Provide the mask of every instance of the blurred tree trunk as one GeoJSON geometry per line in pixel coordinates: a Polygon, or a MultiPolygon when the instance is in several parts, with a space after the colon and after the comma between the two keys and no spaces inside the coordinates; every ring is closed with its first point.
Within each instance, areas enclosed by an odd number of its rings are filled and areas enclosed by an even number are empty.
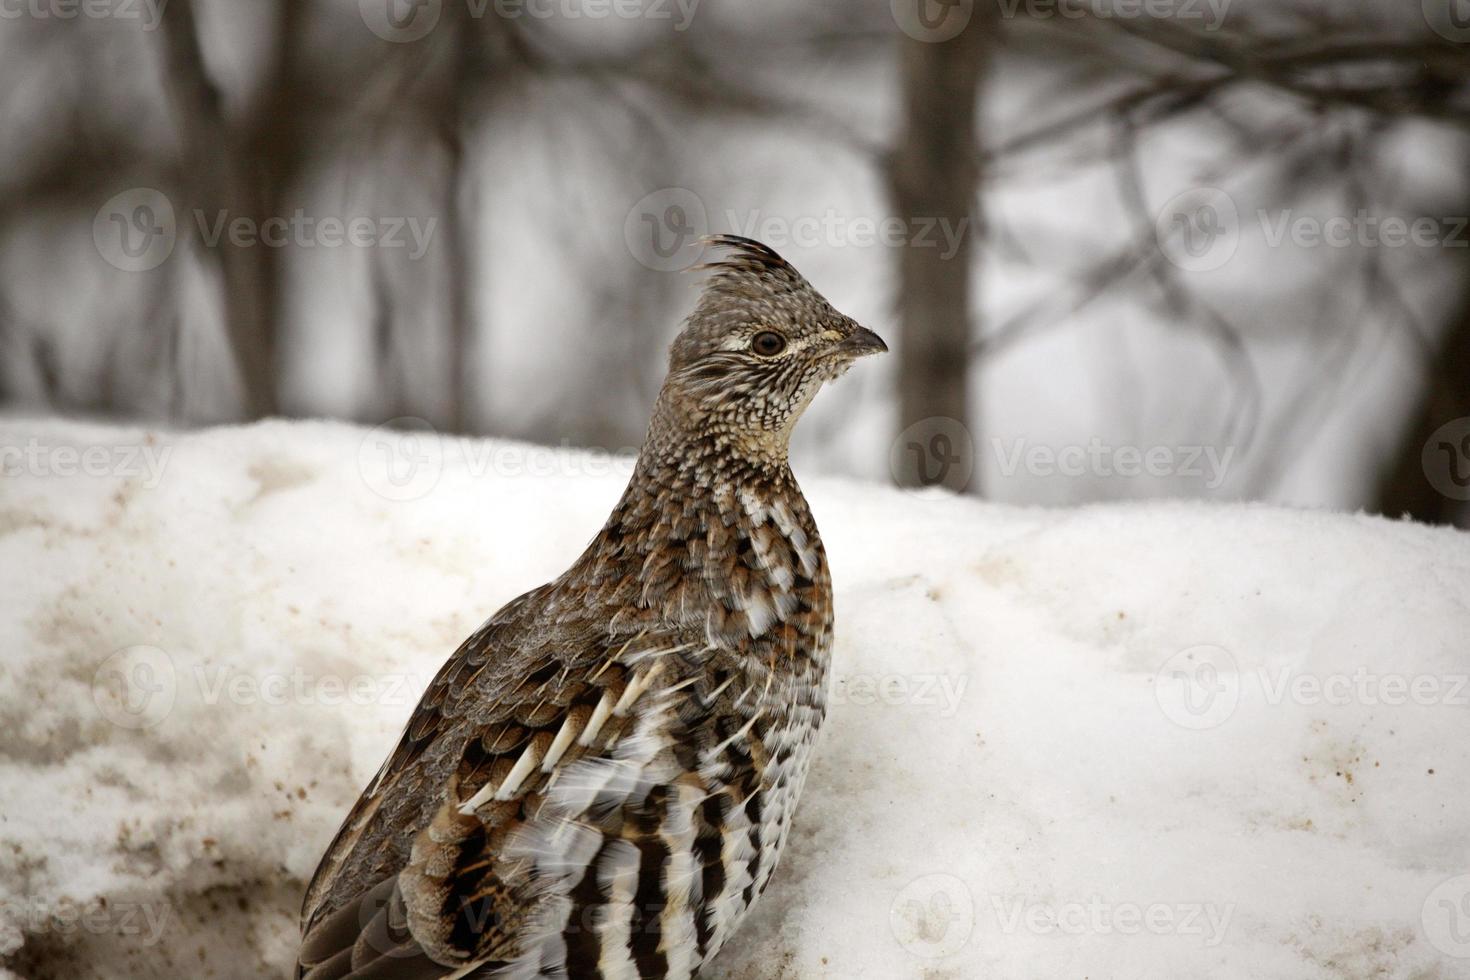
{"type": "Polygon", "coordinates": [[[4,298],[0,296],[0,410],[14,401],[24,404],[24,389],[19,376],[26,359],[22,353],[23,343],[19,325],[4,298]]]}
{"type": "MultiPolygon", "coordinates": [[[[900,55],[902,124],[887,166],[893,210],[909,230],[899,253],[899,299],[898,388],[901,431],[929,419],[953,419],[969,429],[973,421],[967,389],[972,300],[972,268],[979,216],[980,149],[976,122],[979,88],[987,63],[993,21],[981,15],[990,5],[976,4],[968,25],[952,39],[935,43],[904,37],[900,55]],[[962,232],[952,256],[938,227],[962,232]],[[930,221],[935,223],[926,237],[918,238],[930,221]]],[[[934,472],[924,455],[903,453],[896,477],[902,486],[942,485],[958,492],[979,485],[979,473],[971,473],[971,466],[942,465],[934,472]]],[[[944,423],[931,423],[938,432],[944,423]]]]}
{"type": "MultiPolygon", "coordinates": [[[[371,271],[374,294],[374,333],[379,375],[378,391],[386,396],[380,408],[389,416],[420,416],[441,431],[473,435],[479,428],[473,370],[480,311],[476,302],[480,211],[471,150],[485,95],[515,70],[508,57],[510,25],[503,17],[475,18],[468,4],[447,5],[432,37],[421,42],[416,57],[402,59],[394,95],[415,107],[412,112],[396,111],[391,104],[380,107],[389,144],[401,155],[389,154],[393,183],[411,188],[420,183],[432,193],[430,212],[437,222],[431,247],[423,262],[379,250],[371,271]],[[443,347],[428,363],[423,337],[428,329],[442,330],[443,347]],[[401,157],[405,138],[415,140],[410,155],[401,157]]],[[[405,208],[409,205],[391,196],[378,202],[405,208]]]]}
{"type": "Polygon", "coordinates": [[[221,96],[204,63],[193,0],[174,0],[164,8],[163,18],[169,93],[175,106],[191,188],[189,205],[178,220],[185,226],[195,221],[196,210],[210,228],[223,216],[225,232],[216,243],[206,243],[221,275],[223,312],[228,336],[243,388],[243,415],[252,419],[275,413],[278,407],[275,362],[282,289],[277,250],[259,245],[234,245],[228,233],[228,222],[241,217],[252,219],[258,229],[271,217],[284,217],[283,196],[297,177],[303,158],[300,131],[302,108],[299,49],[306,9],[305,0],[279,0],[274,39],[275,62],[264,99],[242,124],[233,125],[225,117],[221,96]]]}
{"type": "MultiPolygon", "coordinates": [[[[477,223],[476,194],[465,177],[464,132],[457,130],[444,134],[450,158],[444,186],[445,212],[449,255],[447,275],[449,283],[447,382],[447,426],[455,433],[474,433],[476,414],[469,400],[473,387],[468,380],[473,366],[475,310],[472,294],[473,253],[477,223]]],[[[453,115],[457,121],[463,118],[462,109],[457,108],[453,115]]]]}
{"type": "Polygon", "coordinates": [[[443,189],[446,233],[448,291],[447,426],[455,433],[473,433],[476,427],[474,406],[469,403],[474,389],[470,382],[474,351],[474,332],[477,310],[473,299],[476,238],[479,226],[478,200],[472,180],[467,178],[465,143],[473,131],[472,102],[488,71],[482,51],[481,27],[469,18],[467,4],[462,15],[452,11],[454,35],[454,57],[447,96],[437,127],[448,157],[443,189]]]}
{"type": "Polygon", "coordinates": [[[1400,444],[1379,484],[1376,510],[1389,517],[1409,516],[1415,520],[1431,524],[1457,524],[1466,526],[1467,507],[1464,503],[1446,496],[1431,484],[1424,469],[1424,448],[1437,429],[1451,421],[1470,416],[1470,288],[1466,288],[1451,324],[1447,325],[1434,359],[1426,365],[1423,385],[1400,444]]]}

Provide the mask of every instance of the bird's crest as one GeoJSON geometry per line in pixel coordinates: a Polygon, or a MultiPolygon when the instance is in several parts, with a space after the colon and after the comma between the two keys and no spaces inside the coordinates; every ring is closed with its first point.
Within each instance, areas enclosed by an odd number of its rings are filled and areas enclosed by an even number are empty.
{"type": "Polygon", "coordinates": [[[694,270],[711,270],[715,273],[706,284],[707,289],[718,289],[722,287],[749,288],[755,279],[767,288],[780,284],[790,289],[811,288],[805,278],[781,256],[768,246],[755,240],[732,234],[709,235],[699,239],[702,246],[728,250],[726,254],[714,260],[694,265],[694,270]]]}

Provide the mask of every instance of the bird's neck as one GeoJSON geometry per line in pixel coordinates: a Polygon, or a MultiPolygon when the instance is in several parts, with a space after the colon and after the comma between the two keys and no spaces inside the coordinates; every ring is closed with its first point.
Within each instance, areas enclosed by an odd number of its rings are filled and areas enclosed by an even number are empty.
{"type": "Polygon", "coordinates": [[[790,616],[799,618],[798,632],[818,635],[830,623],[829,579],[822,547],[811,513],[784,459],[777,465],[753,461],[698,440],[647,446],[619,503],[570,576],[580,590],[598,604],[619,609],[620,626],[631,629],[653,627],[687,629],[720,648],[743,649],[753,641],[762,646],[782,636],[789,647],[795,635],[785,631],[790,616]]]}
{"type": "Polygon", "coordinates": [[[725,484],[789,482],[793,486],[788,462],[789,440],[798,413],[791,414],[787,423],[775,428],[765,428],[701,405],[698,399],[667,384],[658,397],[638,464],[640,468],[667,474],[670,479],[692,479],[709,487],[725,484]]]}
{"type": "Polygon", "coordinates": [[[646,444],[612,520],[621,518],[625,531],[639,531],[647,524],[672,524],[682,533],[681,521],[692,521],[697,531],[714,521],[728,527],[761,521],[761,513],[776,505],[806,513],[806,504],[784,452],[768,455],[743,451],[722,440],[708,438],[646,444]]]}

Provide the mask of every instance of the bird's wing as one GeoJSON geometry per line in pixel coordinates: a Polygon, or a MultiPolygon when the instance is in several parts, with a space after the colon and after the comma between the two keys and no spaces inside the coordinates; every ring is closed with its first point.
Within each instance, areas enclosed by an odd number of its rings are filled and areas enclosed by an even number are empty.
{"type": "Polygon", "coordinates": [[[298,975],[315,980],[342,977],[418,978],[463,976],[530,955],[528,939],[560,930],[555,914],[604,842],[605,823],[629,796],[646,790],[651,780],[675,780],[676,772],[652,774],[647,763],[667,746],[647,708],[677,671],[665,669],[688,647],[672,635],[638,632],[614,643],[588,630],[562,630],[554,642],[527,642],[522,613],[539,605],[537,592],[515,602],[467,641],[432,681],[391,757],[354,807],[323,859],[306,894],[298,975]]]}

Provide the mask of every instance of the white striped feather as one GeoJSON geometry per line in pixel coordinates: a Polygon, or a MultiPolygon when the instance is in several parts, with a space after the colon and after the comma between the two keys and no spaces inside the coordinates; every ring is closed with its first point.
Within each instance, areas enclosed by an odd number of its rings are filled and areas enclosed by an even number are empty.
{"type": "Polygon", "coordinates": [[[639,878],[640,852],[634,844],[624,839],[609,842],[592,873],[596,873],[606,901],[601,908],[600,919],[595,926],[602,947],[598,966],[605,980],[639,980],[629,947],[632,936],[632,919],[639,878]]]}

